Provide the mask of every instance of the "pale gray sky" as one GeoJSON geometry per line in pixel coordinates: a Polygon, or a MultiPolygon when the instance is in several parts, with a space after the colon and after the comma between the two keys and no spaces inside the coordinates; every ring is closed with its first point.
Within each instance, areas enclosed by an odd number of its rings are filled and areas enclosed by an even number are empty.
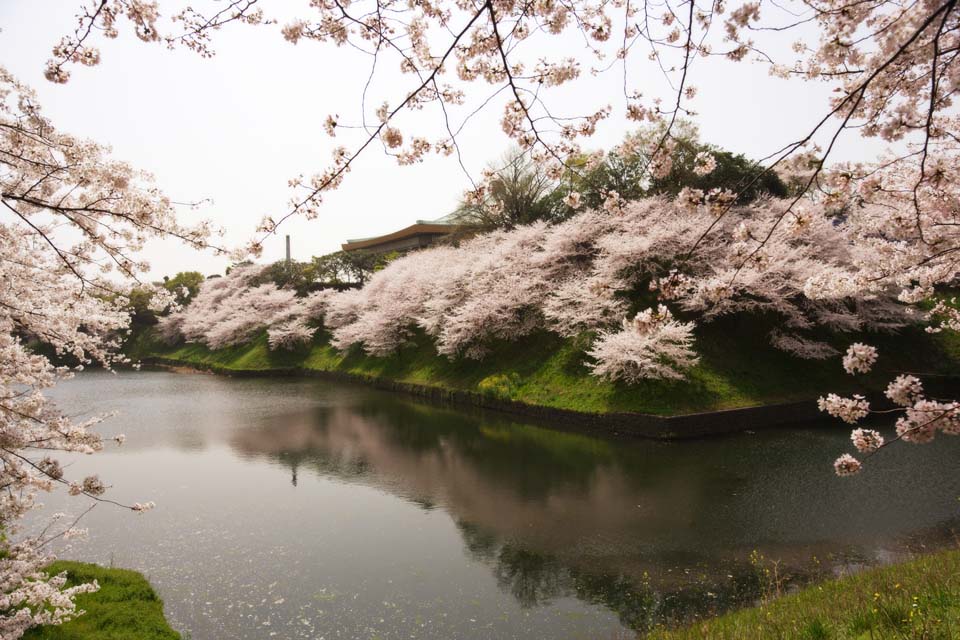
{"type": "MultiPolygon", "coordinates": [[[[210,217],[227,230],[225,242],[233,247],[248,240],[263,214],[283,214],[289,197],[288,178],[325,169],[335,146],[350,143],[343,135],[332,141],[323,131],[323,120],[330,112],[359,121],[360,91],[369,69],[367,58],[350,50],[303,42],[295,46],[283,40],[277,27],[232,26],[215,34],[216,57],[207,61],[187,51],[167,51],[163,46],[143,44],[125,32],[115,41],[99,41],[103,63],[93,68],[74,67],[71,82],[57,86],[43,79],[43,66],[59,37],[72,31],[79,0],[0,0],[0,63],[35,88],[46,112],[60,129],[113,146],[116,157],[154,173],[160,186],[175,200],[194,201],[209,197],[213,204],[187,216],[210,217]]],[[[358,162],[340,190],[328,197],[318,220],[291,220],[265,246],[264,261],[283,257],[283,234],[292,234],[294,258],[302,259],[336,250],[346,238],[371,236],[401,228],[417,219],[440,217],[451,211],[468,182],[454,159],[434,157],[414,167],[399,167],[375,148],[358,162]]],[[[771,78],[763,66],[700,59],[692,82],[699,90],[694,103],[703,140],[755,158],[765,156],[802,133],[824,113],[829,86],[771,78]]],[[[618,72],[558,90],[554,101],[570,113],[583,113],[612,101],[616,114],[599,128],[591,146],[606,149],[619,141],[631,125],[616,112],[622,110],[622,76],[618,72]]],[[[466,128],[461,140],[472,172],[501,155],[510,143],[498,126],[503,103],[496,103],[466,128]]],[[[189,269],[220,273],[228,261],[168,241],[151,243],[146,252],[154,277],[189,269]]],[[[641,67],[632,76],[633,87],[647,95],[666,94],[664,79],[651,67],[641,67]]],[[[838,150],[837,159],[872,159],[881,148],[875,143],[850,139],[838,150]]],[[[368,104],[370,112],[387,95],[399,95],[413,78],[396,75],[368,104]]],[[[264,3],[264,10],[309,13],[307,0],[264,3]]]]}

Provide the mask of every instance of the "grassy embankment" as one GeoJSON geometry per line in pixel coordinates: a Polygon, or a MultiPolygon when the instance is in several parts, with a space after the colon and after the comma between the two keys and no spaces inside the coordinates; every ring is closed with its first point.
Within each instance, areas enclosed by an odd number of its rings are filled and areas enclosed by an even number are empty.
{"type": "Polygon", "coordinates": [[[841,353],[852,342],[860,339],[879,348],[881,356],[872,374],[852,377],[843,372],[839,356],[825,362],[805,361],[772,349],[766,338],[769,327],[758,321],[729,318],[699,328],[696,343],[702,360],[683,382],[651,381],[636,385],[612,384],[589,375],[583,344],[547,333],[534,334],[517,342],[497,345],[483,361],[461,359],[453,361],[438,355],[425,335],[389,358],[369,357],[356,347],[343,355],[331,347],[321,333],[310,346],[293,351],[270,352],[264,335],[245,345],[213,351],[197,343],[168,347],[158,342],[150,329],[137,333],[126,348],[132,358],[159,357],[227,372],[296,369],[339,372],[366,378],[385,378],[402,382],[481,393],[531,404],[591,413],[628,412],[672,415],[812,399],[826,392],[881,391],[893,376],[902,371],[941,374],[960,374],[960,337],[950,333],[931,335],[914,328],[899,336],[849,334],[829,337],[841,353]]]}
{"type": "Polygon", "coordinates": [[[34,628],[23,637],[27,640],[180,640],[181,635],[170,628],[163,614],[163,604],[145,578],[137,572],[121,569],[107,568],[92,564],[66,561],[57,561],[48,568],[51,574],[68,571],[68,586],[97,580],[101,589],[93,593],[79,595],[76,600],[78,608],[87,612],[64,625],[34,628]]]}
{"type": "Polygon", "coordinates": [[[960,551],[949,551],[922,557],[913,561],[872,570],[806,588],[794,594],[768,600],[759,606],[727,614],[680,630],[655,632],[645,636],[645,640],[837,640],[952,640],[960,637],[960,551]]]}

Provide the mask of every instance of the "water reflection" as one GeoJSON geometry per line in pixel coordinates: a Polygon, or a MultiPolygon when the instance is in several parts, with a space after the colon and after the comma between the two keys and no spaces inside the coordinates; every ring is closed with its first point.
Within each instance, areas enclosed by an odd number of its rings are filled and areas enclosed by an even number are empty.
{"type": "Polygon", "coordinates": [[[953,537],[960,478],[943,472],[955,451],[925,450],[921,459],[906,451],[851,482],[830,475],[828,462],[843,443],[835,431],[806,430],[677,444],[607,441],[516,423],[497,415],[478,417],[384,397],[377,403],[287,413],[233,434],[229,444],[245,457],[265,456],[290,468],[294,485],[303,470],[376,486],[430,509],[440,506],[455,519],[469,556],[490,565],[499,587],[525,608],[539,607],[569,595],[613,610],[625,626],[635,630],[686,621],[756,600],[764,586],[750,552],[759,549],[779,563],[789,585],[858,565],[891,560],[913,543],[923,546],[948,543],[953,537]],[[895,471],[896,484],[886,484],[895,471]]]}
{"type": "MultiPolygon", "coordinates": [[[[960,441],[933,447],[900,447],[881,456],[861,476],[843,481],[832,475],[829,461],[848,446],[846,429],[790,430],[681,443],[600,439],[521,423],[502,415],[458,412],[359,387],[308,380],[231,380],[210,376],[147,372],[116,375],[84,374],[55,391],[70,413],[118,408],[122,417],[107,424],[107,434],[127,432],[129,445],[114,453],[71,460],[78,475],[94,469],[117,487],[112,497],[126,501],[155,499],[160,508],[142,519],[99,508],[88,519],[92,540],[69,555],[143,570],[159,587],[172,621],[194,638],[409,638],[610,638],[616,631],[685,622],[755,600],[764,586],[750,557],[754,550],[780,562],[780,572],[795,582],[895,558],[907,549],[945,545],[957,524],[960,477],[954,469],[960,441]]],[[[73,503],[55,496],[47,501],[52,511],[73,503]]]]}

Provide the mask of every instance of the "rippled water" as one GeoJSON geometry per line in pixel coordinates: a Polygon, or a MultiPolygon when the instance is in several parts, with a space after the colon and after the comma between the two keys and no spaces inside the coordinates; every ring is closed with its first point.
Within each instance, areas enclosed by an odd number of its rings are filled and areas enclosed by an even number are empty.
{"type": "MultiPolygon", "coordinates": [[[[846,427],[782,430],[678,443],[601,439],[525,424],[502,414],[468,413],[421,404],[400,395],[318,380],[240,379],[162,372],[87,373],[57,388],[54,395],[71,415],[119,409],[102,431],[127,434],[127,444],[95,456],[71,458],[72,477],[95,471],[115,487],[108,496],[125,502],[155,500],[158,509],[141,517],[101,504],[84,519],[90,539],[70,546],[63,556],[142,570],[161,592],[171,624],[194,640],[233,638],[615,638],[659,624],[676,624],[754,601],[762,586],[751,552],[779,562],[779,573],[791,581],[823,576],[897,558],[903,551],[951,543],[960,513],[959,439],[928,447],[901,446],[882,452],[859,477],[841,481],[831,473],[831,460],[848,446],[846,427]]],[[[52,494],[44,511],[83,511],[84,500],[52,494]]]]}

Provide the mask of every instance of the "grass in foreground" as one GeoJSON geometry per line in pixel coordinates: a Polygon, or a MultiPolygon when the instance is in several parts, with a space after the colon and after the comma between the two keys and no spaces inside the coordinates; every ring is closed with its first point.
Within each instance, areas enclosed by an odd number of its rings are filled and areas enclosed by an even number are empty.
{"type": "Polygon", "coordinates": [[[93,564],[65,561],[56,561],[48,569],[51,574],[67,571],[69,586],[97,580],[101,590],[88,594],[81,594],[77,598],[78,609],[85,610],[85,614],[63,625],[36,628],[27,632],[23,638],[31,640],[180,640],[180,634],[171,629],[163,615],[163,604],[145,578],[140,574],[130,570],[107,568],[93,564]]]}
{"type": "Polygon", "coordinates": [[[731,318],[700,327],[696,344],[702,359],[683,382],[649,381],[634,386],[608,382],[589,375],[583,344],[545,332],[528,336],[516,342],[495,345],[483,361],[460,359],[452,361],[436,353],[428,337],[421,336],[393,356],[384,358],[367,356],[357,347],[342,355],[330,346],[322,333],[310,346],[294,351],[270,352],[264,334],[248,344],[214,351],[196,343],[166,348],[145,331],[127,345],[127,353],[134,358],[157,356],[227,371],[261,371],[296,368],[340,372],[368,378],[381,378],[454,390],[464,390],[531,404],[590,413],[627,412],[673,415],[811,399],[828,392],[880,391],[899,372],[910,371],[960,375],[960,345],[947,334],[929,335],[916,328],[898,336],[836,336],[831,339],[841,353],[853,341],[862,340],[879,347],[881,356],[872,375],[855,377],[844,374],[839,357],[826,361],[806,361],[775,350],[766,339],[770,326],[760,321],[731,318]]]}
{"type": "Polygon", "coordinates": [[[681,630],[654,632],[644,636],[645,640],[932,640],[954,640],[960,637],[960,551],[947,551],[923,557],[913,561],[872,570],[807,588],[797,593],[772,600],[760,606],[724,615],[681,630]]]}

